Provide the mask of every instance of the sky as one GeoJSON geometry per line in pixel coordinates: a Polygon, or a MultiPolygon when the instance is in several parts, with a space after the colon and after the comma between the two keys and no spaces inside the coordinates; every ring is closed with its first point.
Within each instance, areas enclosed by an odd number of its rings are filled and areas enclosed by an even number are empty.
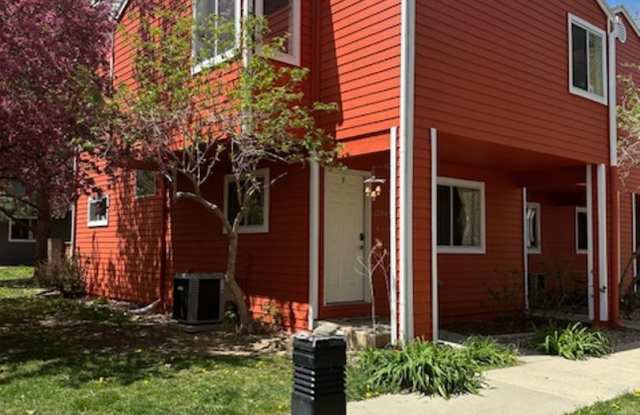
{"type": "Polygon", "coordinates": [[[637,16],[640,12],[640,0],[609,0],[609,4],[612,5],[616,6],[622,4],[628,8],[632,15],[637,16]]]}

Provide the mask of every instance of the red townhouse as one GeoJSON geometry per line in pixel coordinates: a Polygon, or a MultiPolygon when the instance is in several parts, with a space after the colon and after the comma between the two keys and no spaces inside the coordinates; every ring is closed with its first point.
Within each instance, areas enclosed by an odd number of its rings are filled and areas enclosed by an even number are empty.
{"type": "MultiPolygon", "coordinates": [[[[265,305],[277,305],[289,330],[309,329],[321,319],[366,316],[375,300],[379,313],[390,317],[393,339],[437,338],[439,328],[458,321],[487,319],[529,309],[531,276],[542,274],[545,262],[558,261],[577,275],[573,288],[583,296],[585,316],[599,324],[618,323],[618,281],[621,265],[640,242],[637,234],[639,203],[633,187],[640,184],[640,174],[619,185],[616,155],[616,75],[630,69],[623,63],[640,61],[640,32],[623,8],[609,9],[603,0],[512,1],[466,0],[245,0],[238,4],[223,0],[212,0],[195,14],[227,8],[238,20],[244,6],[281,22],[285,15],[291,36],[283,63],[311,68],[305,91],[311,99],[339,103],[339,112],[319,120],[344,146],[345,172],[309,167],[264,166],[262,175],[288,174],[262,195],[260,220],[245,225],[240,241],[239,278],[256,316],[263,314],[265,305]],[[355,264],[377,238],[390,252],[389,281],[378,275],[373,300],[355,264]],[[383,179],[381,195],[374,200],[365,196],[365,179],[383,179]]],[[[218,221],[194,203],[168,201],[161,180],[151,171],[121,171],[115,178],[97,177],[105,196],[80,197],[75,212],[75,250],[86,263],[88,289],[92,294],[145,303],[159,299],[170,305],[173,276],[177,273],[224,272],[226,242],[218,221]]],[[[123,33],[139,28],[140,0],[124,1],[115,38],[113,68],[116,82],[130,82],[133,50],[123,33]]],[[[223,170],[209,183],[209,193],[223,204],[230,188],[223,170]]]]}

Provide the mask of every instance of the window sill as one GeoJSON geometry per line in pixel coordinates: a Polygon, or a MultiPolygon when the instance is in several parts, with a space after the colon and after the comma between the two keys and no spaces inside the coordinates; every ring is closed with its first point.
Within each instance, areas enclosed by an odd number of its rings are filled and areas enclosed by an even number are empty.
{"type": "Polygon", "coordinates": [[[608,102],[606,94],[603,96],[599,96],[571,85],[569,89],[571,94],[576,95],[581,97],[598,103],[605,106],[608,106],[608,102]]]}
{"type": "Polygon", "coordinates": [[[26,244],[31,244],[37,242],[34,240],[15,240],[9,239],[8,241],[9,243],[26,244]]]}
{"type": "Polygon", "coordinates": [[[463,255],[482,255],[486,254],[486,249],[483,247],[455,247],[439,246],[437,249],[437,253],[440,254],[463,255]]]}
{"type": "Polygon", "coordinates": [[[108,227],[108,222],[92,222],[88,223],[88,228],[101,228],[108,227]]]}
{"type": "Polygon", "coordinates": [[[583,250],[585,251],[579,250],[575,252],[577,253],[575,254],[580,255],[588,255],[588,250],[583,250]]]}
{"type": "Polygon", "coordinates": [[[527,248],[527,254],[530,255],[537,255],[541,254],[541,249],[535,249],[527,248]]]}
{"type": "Polygon", "coordinates": [[[235,54],[235,49],[232,50],[201,62],[194,66],[192,66],[191,73],[192,75],[196,75],[203,71],[203,70],[208,69],[214,66],[219,65],[230,60],[234,58],[235,54]]]}

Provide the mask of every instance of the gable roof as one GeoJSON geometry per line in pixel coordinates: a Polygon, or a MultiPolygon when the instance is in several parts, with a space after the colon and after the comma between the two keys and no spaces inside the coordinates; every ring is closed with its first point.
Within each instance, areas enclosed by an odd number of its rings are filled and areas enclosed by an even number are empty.
{"type": "Polygon", "coordinates": [[[619,15],[620,14],[624,16],[631,26],[638,37],[640,37],[640,27],[637,21],[632,16],[628,9],[623,5],[619,5],[611,8],[611,12],[615,15],[619,15]]]}

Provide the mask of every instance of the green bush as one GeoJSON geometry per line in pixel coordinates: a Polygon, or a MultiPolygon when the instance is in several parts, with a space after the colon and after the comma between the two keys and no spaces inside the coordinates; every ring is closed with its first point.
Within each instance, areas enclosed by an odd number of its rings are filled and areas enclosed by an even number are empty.
{"type": "Polygon", "coordinates": [[[552,325],[538,332],[536,336],[535,345],[538,350],[549,355],[557,355],[570,360],[581,360],[591,357],[602,357],[612,352],[611,342],[608,337],[603,333],[595,330],[591,330],[579,323],[576,323],[563,329],[559,329],[552,325]]]}
{"type": "Polygon", "coordinates": [[[464,342],[466,354],[482,369],[502,368],[517,365],[517,350],[512,346],[503,345],[498,343],[490,337],[471,337],[464,342]]]}
{"type": "Polygon", "coordinates": [[[52,260],[39,266],[36,273],[36,281],[41,287],[57,289],[65,298],[77,298],[83,296],[85,292],[84,274],[84,270],[80,263],[76,260],[64,257],[56,260],[52,260]]]}
{"type": "Polygon", "coordinates": [[[418,340],[411,343],[401,350],[389,349],[382,350],[372,349],[363,352],[352,367],[348,369],[349,391],[350,399],[367,398],[381,393],[406,392],[415,392],[427,395],[438,395],[448,398],[454,395],[468,393],[476,393],[482,385],[480,377],[480,367],[463,348],[454,348],[443,345],[436,345],[418,340]]]}

